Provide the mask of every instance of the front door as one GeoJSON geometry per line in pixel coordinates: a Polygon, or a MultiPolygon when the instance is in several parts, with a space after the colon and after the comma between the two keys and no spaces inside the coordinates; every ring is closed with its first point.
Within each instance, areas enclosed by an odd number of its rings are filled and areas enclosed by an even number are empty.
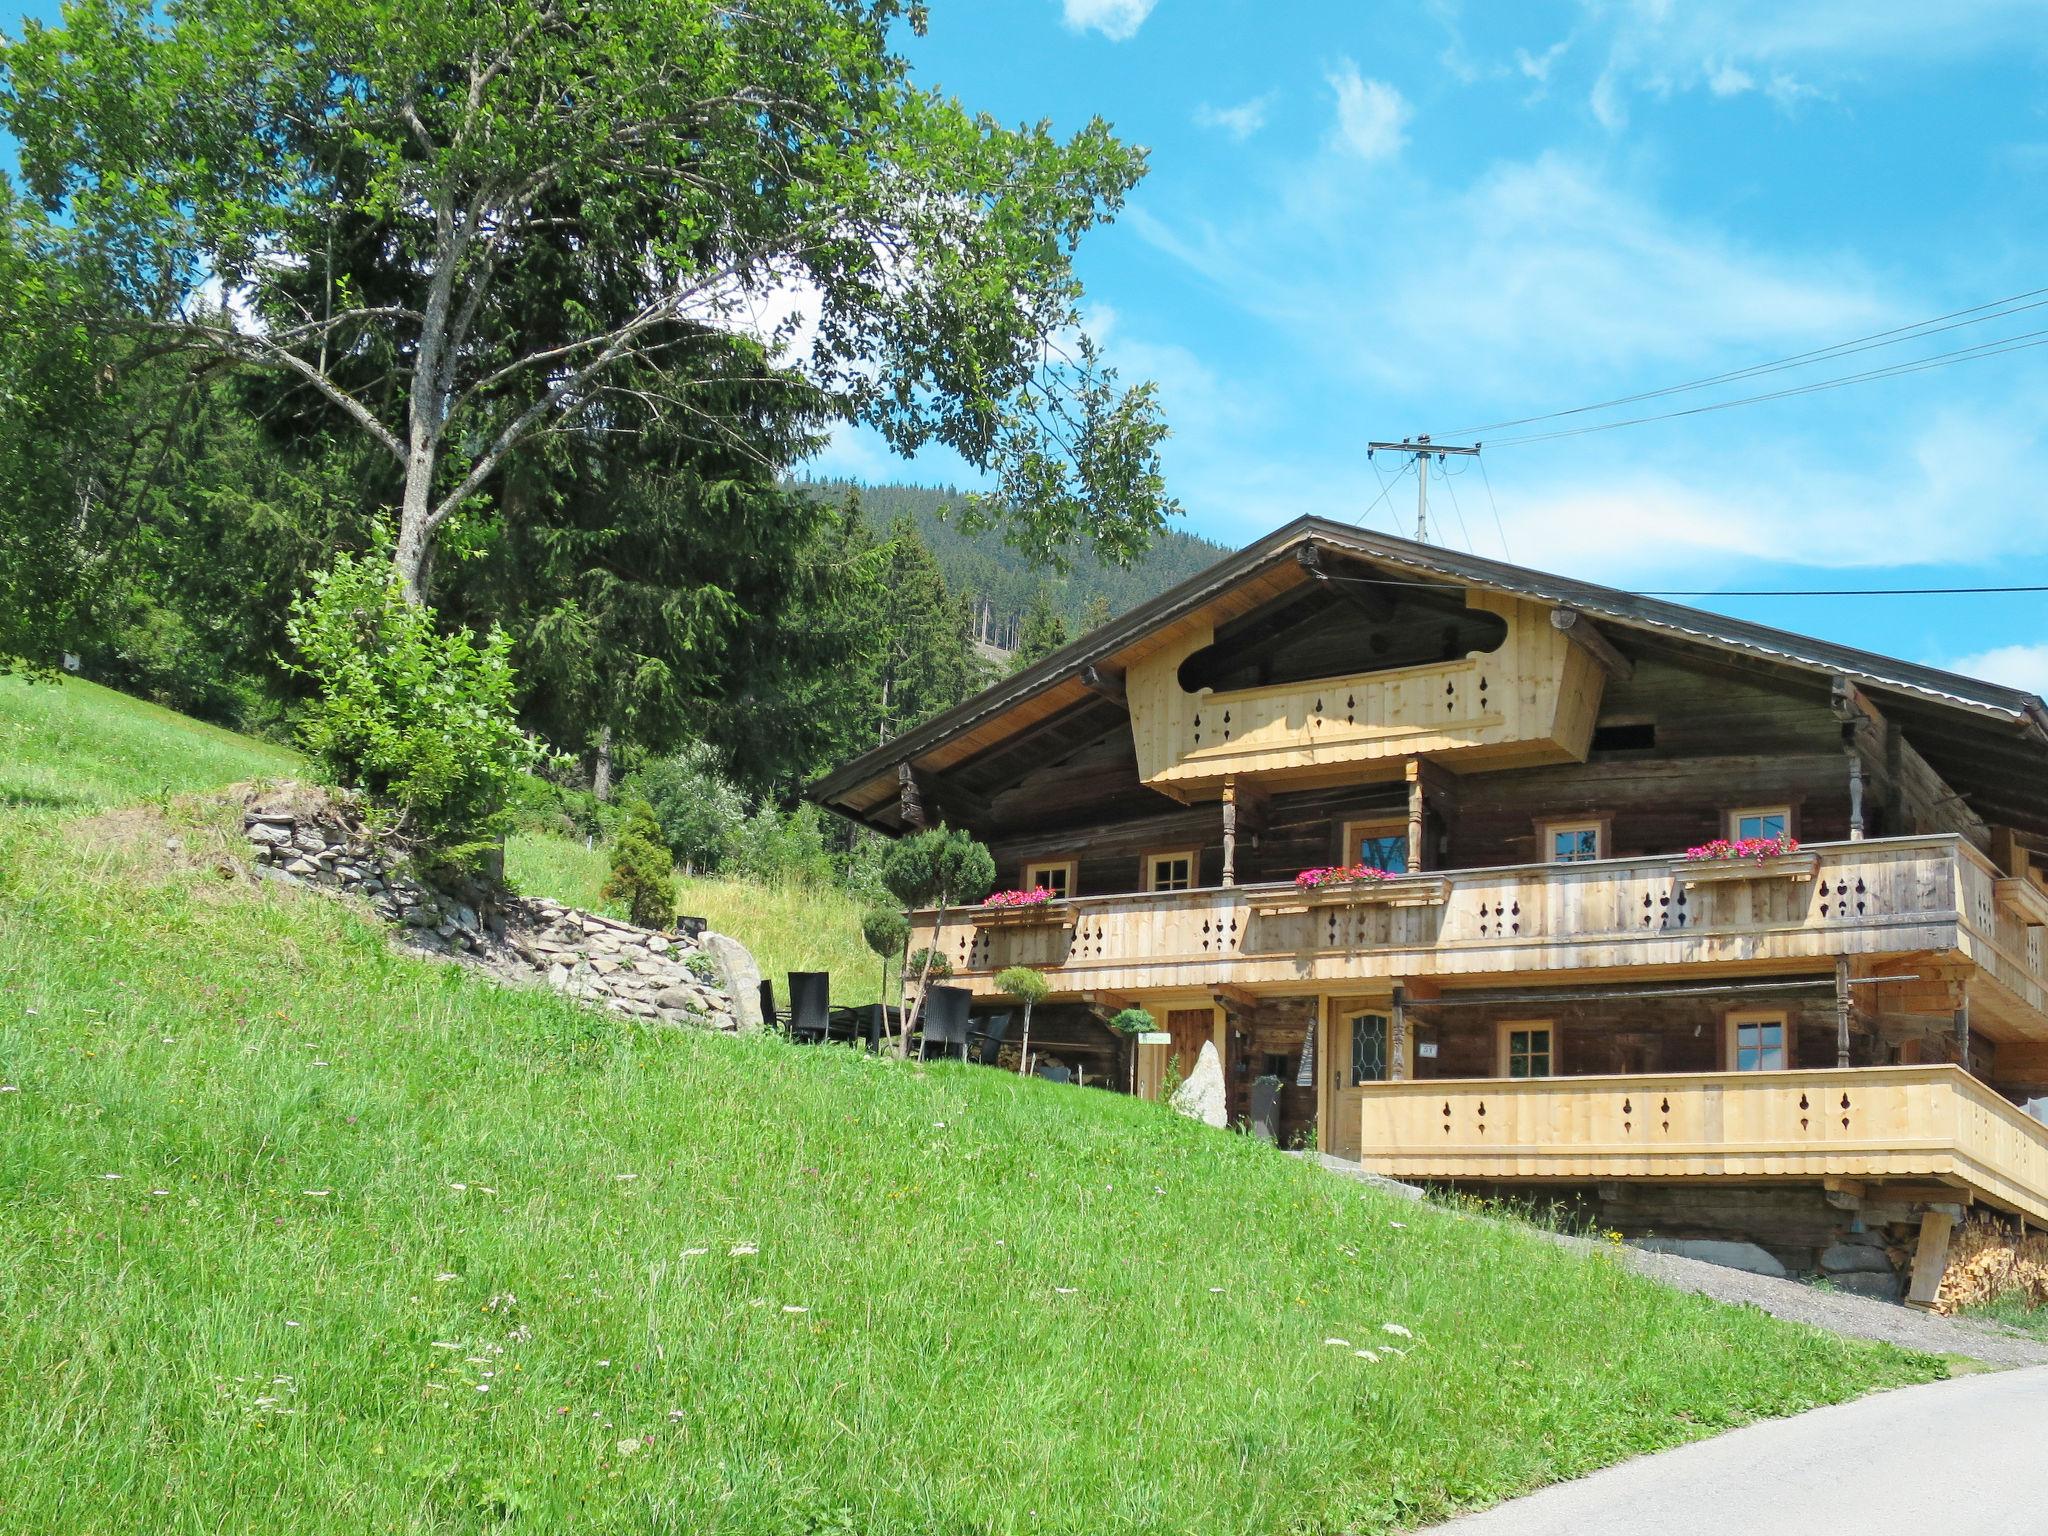
{"type": "Polygon", "coordinates": [[[1331,1122],[1325,1144],[1330,1151],[1341,1157],[1356,1158],[1360,1155],[1362,1091],[1365,1085],[1390,1080],[1391,1022],[1387,1012],[1371,1008],[1351,1008],[1340,1011],[1332,1023],[1329,1059],[1331,1122]]]}
{"type": "Polygon", "coordinates": [[[1211,1007],[1168,1009],[1163,1029],[1172,1037],[1168,1051],[1168,1073],[1171,1080],[1182,1081],[1192,1074],[1203,1045],[1213,1039],[1214,1014],[1211,1007]]]}

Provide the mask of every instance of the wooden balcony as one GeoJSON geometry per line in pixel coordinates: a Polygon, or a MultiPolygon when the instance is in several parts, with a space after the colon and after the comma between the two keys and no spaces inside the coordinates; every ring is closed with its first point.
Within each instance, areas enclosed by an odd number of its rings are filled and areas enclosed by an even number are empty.
{"type": "Polygon", "coordinates": [[[1923,953],[1967,956],[2035,1010],[2048,1003],[2042,932],[2023,896],[1960,837],[1944,835],[1817,845],[1762,865],[1693,865],[1671,855],[1554,865],[1428,872],[1346,890],[1297,891],[1291,884],[1078,898],[1037,909],[1030,924],[1005,926],[973,911],[949,914],[939,940],[961,983],[986,993],[993,973],[1013,963],[1047,971],[1060,995],[1196,990],[1223,983],[1268,990],[1341,986],[1363,981],[1732,964],[1756,972],[1822,969],[1833,957],[1923,953]]]}
{"type": "Polygon", "coordinates": [[[1339,1091],[1333,1111],[1332,1149],[1374,1171],[1405,1179],[1571,1181],[1659,1178],[1908,1180],[1941,1183],[2037,1221],[2048,1221],[2048,1130],[1956,1066],[1944,1065],[1773,1072],[1397,1082],[1339,1091]]]}

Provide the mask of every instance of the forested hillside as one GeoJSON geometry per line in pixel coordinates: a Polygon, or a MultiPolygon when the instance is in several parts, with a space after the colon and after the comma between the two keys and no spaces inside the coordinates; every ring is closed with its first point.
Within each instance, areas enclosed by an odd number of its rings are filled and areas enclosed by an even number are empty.
{"type": "Polygon", "coordinates": [[[1174,528],[1163,534],[1127,567],[1104,563],[1083,546],[1070,549],[1067,570],[1060,574],[1016,551],[998,531],[965,532],[958,522],[964,494],[955,488],[806,479],[796,482],[803,488],[837,503],[856,496],[867,526],[880,535],[898,516],[907,516],[930,550],[951,592],[969,604],[978,635],[1007,650],[1018,650],[1023,625],[1040,588],[1046,589],[1055,611],[1075,634],[1106,616],[1115,616],[1191,577],[1229,553],[1229,547],[1174,528]]]}

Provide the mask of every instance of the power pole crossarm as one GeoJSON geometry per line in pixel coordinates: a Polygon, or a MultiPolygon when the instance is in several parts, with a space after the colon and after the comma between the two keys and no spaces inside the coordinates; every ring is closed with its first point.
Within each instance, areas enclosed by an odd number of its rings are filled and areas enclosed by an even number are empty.
{"type": "Polygon", "coordinates": [[[1428,462],[1433,455],[1441,465],[1445,457],[1453,455],[1477,457],[1481,450],[1481,444],[1454,446],[1434,443],[1426,433],[1413,439],[1398,441],[1377,441],[1368,443],[1368,457],[1379,451],[1407,453],[1414,457],[1418,473],[1418,497],[1416,531],[1416,542],[1428,542],[1427,500],[1428,462]]]}

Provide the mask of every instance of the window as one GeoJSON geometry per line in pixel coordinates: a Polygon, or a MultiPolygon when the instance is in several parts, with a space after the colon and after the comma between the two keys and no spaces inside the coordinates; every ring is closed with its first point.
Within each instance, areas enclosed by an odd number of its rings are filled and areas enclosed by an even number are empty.
{"type": "Polygon", "coordinates": [[[1394,873],[1405,873],[1408,869],[1408,827],[1405,819],[1376,819],[1346,822],[1344,826],[1342,861],[1347,864],[1362,863],[1394,873]]]}
{"type": "Polygon", "coordinates": [[[1731,1070],[1739,1072],[1775,1071],[1785,1069],[1789,1064],[1787,1015],[1782,1012],[1732,1012],[1727,1019],[1729,1062],[1731,1070]]]}
{"type": "Polygon", "coordinates": [[[1152,892],[1169,892],[1189,890],[1193,887],[1198,869],[1198,854],[1192,851],[1154,853],[1147,855],[1144,864],[1146,890],[1152,892]]]}
{"type": "Polygon", "coordinates": [[[1361,1014],[1351,1018],[1351,1064],[1350,1087],[1389,1080],[1388,1069],[1390,1024],[1387,1016],[1376,1014],[1361,1014]]]}
{"type": "Polygon", "coordinates": [[[1049,892],[1053,899],[1064,899],[1074,895],[1078,886],[1076,860],[1038,862],[1027,865],[1023,889],[1042,888],[1049,892]]]}
{"type": "Polygon", "coordinates": [[[1511,1079],[1546,1078],[1554,1075],[1553,1026],[1549,1021],[1511,1021],[1500,1025],[1500,1054],[1502,1075],[1511,1079]]]}
{"type": "Polygon", "coordinates": [[[1785,838],[1791,830],[1791,818],[1789,806],[1772,806],[1737,809],[1728,813],[1729,835],[1734,839],[1765,838],[1785,838]]]}
{"type": "Polygon", "coordinates": [[[1605,857],[1606,823],[1602,820],[1544,823],[1540,830],[1539,846],[1545,862],[1571,863],[1593,861],[1605,857]]]}
{"type": "Polygon", "coordinates": [[[1656,747],[1656,725],[1650,721],[1626,721],[1596,725],[1589,747],[1592,752],[1645,751],[1656,747]]]}

